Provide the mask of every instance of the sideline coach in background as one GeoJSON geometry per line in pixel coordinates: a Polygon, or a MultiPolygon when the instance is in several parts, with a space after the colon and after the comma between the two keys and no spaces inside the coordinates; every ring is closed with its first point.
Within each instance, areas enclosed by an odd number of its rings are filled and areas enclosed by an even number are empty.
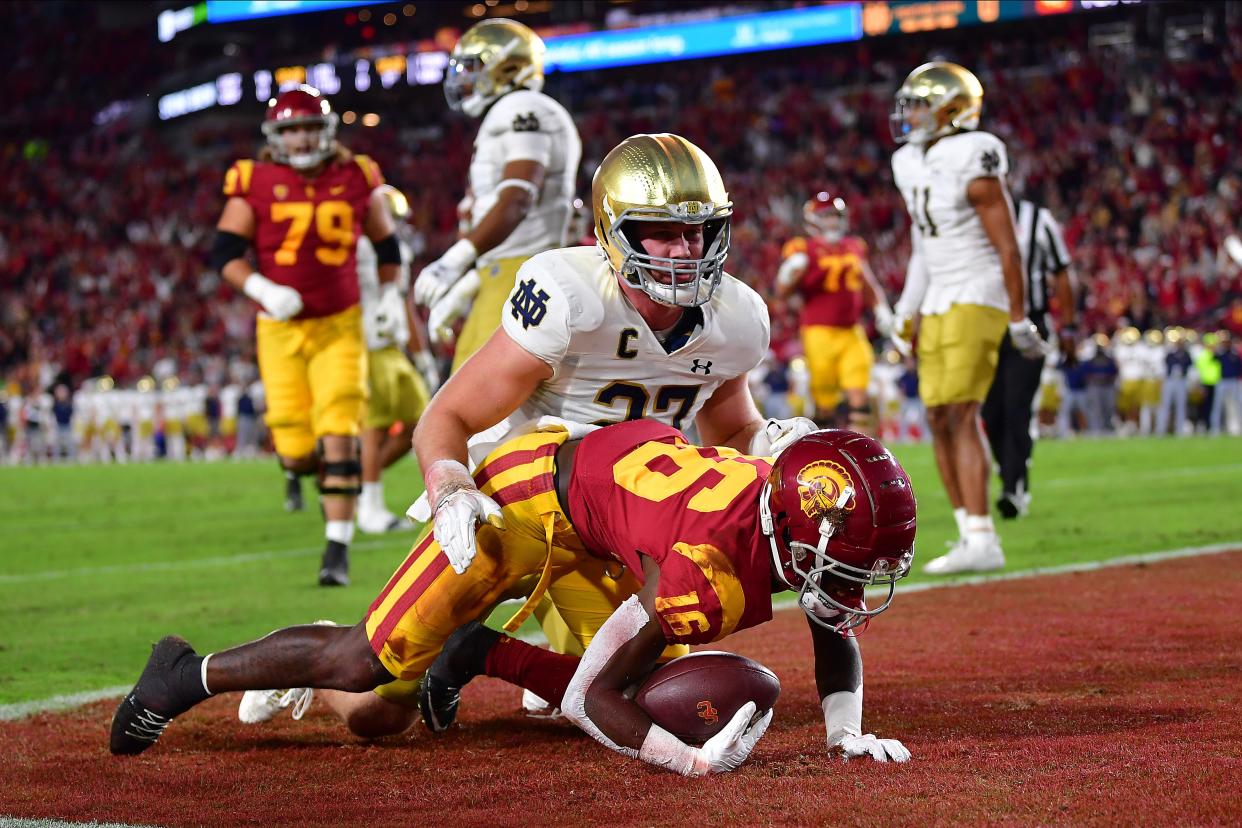
{"type": "MultiPolygon", "coordinates": [[[[998,368],[981,412],[993,455],[999,467],[1003,491],[996,505],[1002,518],[1012,519],[1025,514],[1030,501],[1028,471],[1033,449],[1033,440],[1030,427],[1035,395],[1039,389],[1045,359],[1025,357],[1015,348],[1007,332],[1000,346],[998,368]]],[[[1047,208],[1027,200],[1018,202],[1016,229],[1026,283],[1027,313],[1045,341],[1050,341],[1050,298],[1055,295],[1061,337],[1072,333],[1075,310],[1075,285],[1070,269],[1070,257],[1059,226],[1047,208]]]]}

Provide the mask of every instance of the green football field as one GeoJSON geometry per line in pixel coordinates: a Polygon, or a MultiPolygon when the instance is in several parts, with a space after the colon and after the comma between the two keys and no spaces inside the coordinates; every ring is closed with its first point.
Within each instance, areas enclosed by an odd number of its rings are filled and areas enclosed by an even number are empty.
{"type": "MultiPolygon", "coordinates": [[[[250,639],[280,626],[326,618],[347,624],[358,620],[414,539],[412,532],[377,538],[359,535],[352,554],[353,585],[343,589],[320,589],[315,579],[322,544],[320,518],[307,484],[308,511],[292,515],[282,512],[282,480],[273,461],[207,464],[0,468],[0,706],[105,690],[131,684],[145,662],[149,643],[168,633],[179,633],[205,652],[250,639]]],[[[1081,563],[1140,553],[1233,542],[1242,545],[1242,440],[1226,438],[1085,441],[1040,443],[1033,477],[1035,496],[1030,517],[999,525],[1011,570],[1081,563]]],[[[921,510],[916,567],[940,553],[952,534],[952,518],[937,478],[929,446],[896,446],[896,452],[913,479],[921,510]]],[[[390,472],[386,483],[388,506],[401,513],[422,486],[415,465],[407,461],[390,472]]]]}

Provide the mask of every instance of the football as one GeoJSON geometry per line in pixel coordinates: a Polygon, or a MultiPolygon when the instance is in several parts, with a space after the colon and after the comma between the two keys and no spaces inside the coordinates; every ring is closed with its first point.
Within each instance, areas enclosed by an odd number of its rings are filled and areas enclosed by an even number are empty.
{"type": "Polygon", "coordinates": [[[780,681],[773,672],[755,661],[733,653],[716,651],[701,651],[678,658],[656,669],[639,688],[635,701],[651,718],[653,722],[689,744],[701,745],[722,729],[746,702],[754,701],[762,714],[774,705],[780,693],[780,681]]]}

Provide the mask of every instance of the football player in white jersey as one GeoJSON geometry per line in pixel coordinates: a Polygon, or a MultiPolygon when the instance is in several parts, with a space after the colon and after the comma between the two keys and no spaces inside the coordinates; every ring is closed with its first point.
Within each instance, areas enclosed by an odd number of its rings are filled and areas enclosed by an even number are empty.
{"type": "MultiPolygon", "coordinates": [[[[357,264],[364,333],[368,351],[368,404],[361,440],[362,489],[358,502],[356,517],[358,528],[364,533],[380,533],[413,527],[407,521],[392,514],[384,504],[382,471],[409,454],[414,426],[431,397],[425,374],[435,371],[434,358],[424,345],[419,320],[415,320],[415,366],[405,352],[411,340],[411,322],[402,295],[408,282],[409,247],[399,240],[403,260],[397,279],[381,286],[378,274],[378,257],[370,240],[363,236],[358,241],[357,264]],[[391,429],[398,422],[402,426],[398,432],[391,429]]],[[[393,217],[398,237],[410,212],[408,201],[400,191],[390,185],[382,185],[378,190],[393,217]]]]}
{"type": "Polygon", "coordinates": [[[948,553],[929,562],[923,570],[933,575],[1003,568],[1004,555],[988,509],[989,453],[978,424],[980,407],[995,374],[1000,343],[1007,330],[1015,347],[1027,357],[1043,356],[1048,348],[1025,312],[1025,286],[1010,197],[1004,180],[1009,167],[1005,146],[995,135],[977,130],[982,109],[983,88],[971,71],[950,62],[931,62],[914,69],[898,91],[891,121],[893,138],[902,145],[892,156],[893,175],[912,220],[912,252],[904,291],[896,307],[898,318],[896,343],[907,350],[919,314],[918,368],[920,393],[926,405],[938,468],[955,514],[961,538],[948,553]]]}
{"type": "MultiPolygon", "coordinates": [[[[769,345],[769,313],[760,295],[722,270],[729,251],[732,205],[715,164],[702,150],[678,135],[633,135],[608,153],[595,175],[592,195],[594,232],[599,245],[548,251],[523,264],[503,310],[502,325],[477,354],[446,382],[426,410],[415,431],[414,444],[424,475],[437,539],[456,572],[464,572],[475,555],[475,524],[485,520],[499,526],[500,507],[478,489],[466,465],[501,441],[552,417],[578,435],[597,425],[647,417],[681,428],[695,423],[705,444],[731,447],[752,455],[772,455],[816,427],[808,418],[764,421],[751,398],[746,375],[764,359],[769,345]]],[[[360,736],[401,732],[413,722],[415,712],[373,694],[327,693],[326,701],[360,736]]],[[[246,693],[241,712],[244,721],[263,720],[302,698],[305,690],[246,693]]],[[[573,652],[571,633],[554,614],[540,617],[553,649],[573,652]]],[[[605,579],[633,576],[613,573],[602,559],[597,572],[581,574],[584,591],[605,579]]],[[[417,502],[409,514],[425,521],[417,502]]]]}
{"type": "Polygon", "coordinates": [[[582,144],[571,116],[559,103],[542,93],[545,44],[530,28],[511,20],[495,19],[478,23],[464,34],[452,51],[444,89],[450,107],[473,118],[482,118],[469,171],[469,228],[447,252],[420,272],[413,289],[416,303],[432,308],[429,324],[434,339],[445,340],[456,318],[469,309],[454,355],[454,372],[494,333],[517,270],[531,256],[566,244],[582,144]]]}

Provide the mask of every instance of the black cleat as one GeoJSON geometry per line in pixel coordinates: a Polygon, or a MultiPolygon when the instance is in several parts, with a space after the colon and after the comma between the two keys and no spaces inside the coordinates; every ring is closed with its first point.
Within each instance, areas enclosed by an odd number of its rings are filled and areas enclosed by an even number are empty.
{"type": "Polygon", "coordinates": [[[201,661],[187,642],[177,636],[167,636],[153,646],[151,655],[136,685],[119,705],[112,721],[110,740],[110,752],[117,755],[135,755],[144,751],[156,742],[172,719],[207,698],[199,673],[201,661]]]}
{"type": "Polygon", "coordinates": [[[348,547],[344,544],[334,541],[328,541],[322,559],[318,578],[320,586],[347,586],[350,582],[349,576],[348,547]]]}
{"type": "Polygon", "coordinates": [[[475,677],[484,673],[487,655],[503,634],[475,621],[458,628],[446,641],[440,654],[424,676],[419,693],[419,704],[424,724],[432,733],[439,733],[449,728],[455,721],[459,706],[461,689],[475,677]]]}
{"type": "Polygon", "coordinates": [[[299,512],[304,510],[304,503],[302,495],[300,476],[286,472],[285,496],[284,507],[287,512],[299,512]]]}

